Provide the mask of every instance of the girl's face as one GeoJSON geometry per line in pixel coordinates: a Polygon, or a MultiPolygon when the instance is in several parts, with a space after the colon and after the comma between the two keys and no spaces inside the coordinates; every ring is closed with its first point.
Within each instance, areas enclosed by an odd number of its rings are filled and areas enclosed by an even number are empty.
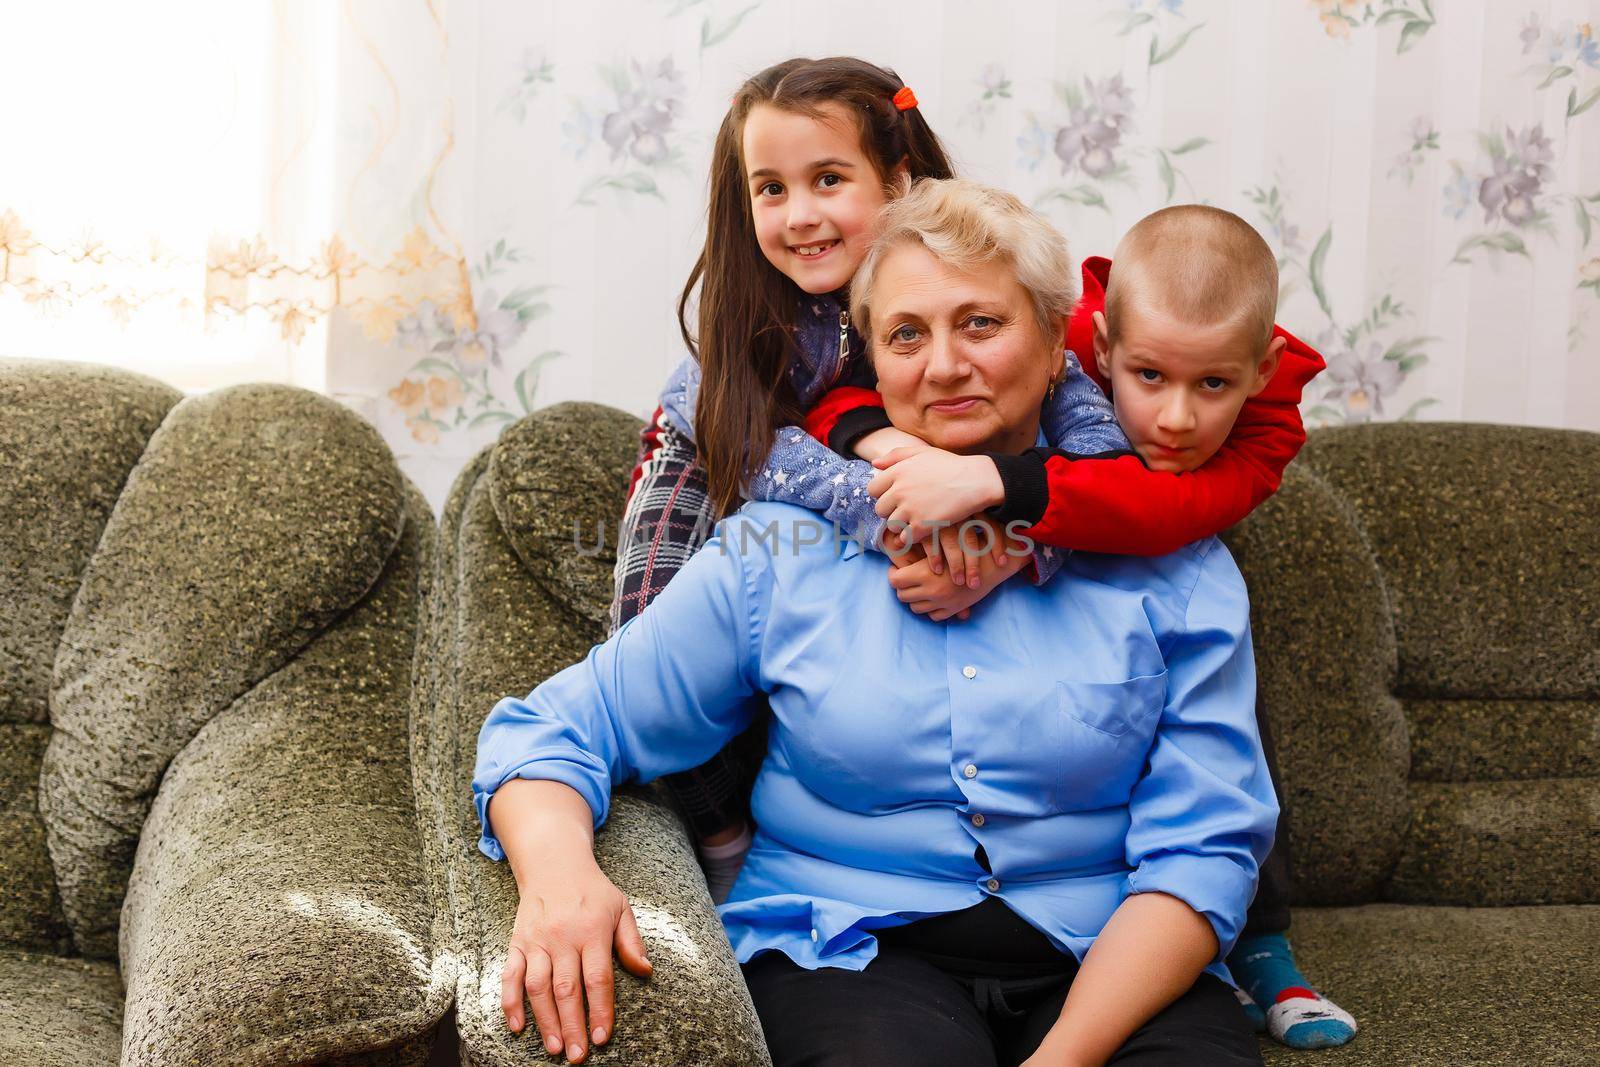
{"type": "Polygon", "coordinates": [[[767,260],[808,294],[823,294],[846,286],[870,246],[872,221],[887,199],[882,178],[862,149],[856,126],[842,105],[822,104],[823,120],[759,104],[748,114],[742,136],[747,185],[758,243],[767,260]]]}

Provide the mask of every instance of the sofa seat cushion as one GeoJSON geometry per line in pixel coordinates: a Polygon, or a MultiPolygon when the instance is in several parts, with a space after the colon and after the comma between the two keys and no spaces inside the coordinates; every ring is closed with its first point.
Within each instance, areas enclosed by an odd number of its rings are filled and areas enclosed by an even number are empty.
{"type": "Polygon", "coordinates": [[[43,954],[0,950],[0,1053],[0,1064],[27,1064],[31,1067],[75,1067],[118,1062],[121,1046],[123,989],[115,965],[43,954]]]}
{"type": "Polygon", "coordinates": [[[1290,937],[1302,968],[1329,997],[1353,1014],[1360,1029],[1352,1044],[1307,1055],[1261,1039],[1267,1067],[1295,1067],[1313,1059],[1318,1067],[1406,1064],[1570,1064],[1593,1063],[1594,996],[1600,985],[1600,957],[1592,949],[1600,940],[1600,906],[1472,908],[1381,904],[1350,908],[1296,908],[1290,937]]]}

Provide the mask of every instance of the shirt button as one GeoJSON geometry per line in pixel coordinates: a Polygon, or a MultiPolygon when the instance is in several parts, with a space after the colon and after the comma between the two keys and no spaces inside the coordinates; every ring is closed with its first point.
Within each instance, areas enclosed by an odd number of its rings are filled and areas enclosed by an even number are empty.
{"type": "Polygon", "coordinates": [[[971,822],[974,827],[983,827],[986,822],[986,817],[981,813],[974,813],[971,817],[971,822]]]}
{"type": "Polygon", "coordinates": [[[990,892],[997,892],[1000,887],[1000,883],[998,879],[990,878],[985,885],[990,892]]]}
{"type": "Polygon", "coordinates": [[[810,939],[814,942],[819,942],[819,931],[815,928],[810,929],[810,939]]]}
{"type": "Polygon", "coordinates": [[[974,678],[976,676],[977,672],[976,668],[970,664],[962,668],[962,673],[965,678],[970,679],[974,678]]]}
{"type": "Polygon", "coordinates": [[[975,778],[978,774],[978,769],[973,763],[968,763],[963,769],[963,773],[966,778],[971,779],[975,778]]]}

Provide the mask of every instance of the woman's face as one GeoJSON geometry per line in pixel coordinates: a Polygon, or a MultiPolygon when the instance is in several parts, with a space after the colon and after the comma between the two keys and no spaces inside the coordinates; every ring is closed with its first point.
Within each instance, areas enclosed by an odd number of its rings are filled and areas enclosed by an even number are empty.
{"type": "Polygon", "coordinates": [[[873,360],[885,409],[894,426],[953,453],[1019,452],[1036,444],[1042,400],[1049,383],[1062,367],[1061,337],[1045,335],[1038,326],[1031,299],[1007,262],[994,261],[971,274],[954,270],[918,243],[907,242],[890,250],[881,260],[871,291],[873,360]]]}

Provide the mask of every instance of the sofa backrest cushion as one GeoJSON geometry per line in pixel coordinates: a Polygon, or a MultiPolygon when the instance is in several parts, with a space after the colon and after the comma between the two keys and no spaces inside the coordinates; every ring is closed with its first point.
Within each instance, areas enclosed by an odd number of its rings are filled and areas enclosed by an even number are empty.
{"type": "Polygon", "coordinates": [[[1335,488],[1357,516],[1385,578],[1397,642],[1396,691],[1409,722],[1411,819],[1385,898],[1433,905],[1600,904],[1600,567],[1594,566],[1600,524],[1600,433],[1474,424],[1387,424],[1324,430],[1313,434],[1301,460],[1335,488]]]}
{"type": "Polygon", "coordinates": [[[35,360],[0,359],[0,947],[59,953],[70,951],[71,941],[49,857],[37,800],[40,766],[50,734],[48,699],[53,662],[80,580],[124,484],[152,434],[183,394],[153,379],[94,365],[35,360]]]}
{"type": "Polygon", "coordinates": [[[1600,700],[1600,568],[1593,565],[1600,532],[1600,434],[1522,427],[1429,423],[1337,428],[1314,433],[1299,462],[1318,472],[1346,500],[1366,532],[1390,593],[1398,653],[1397,693],[1407,698],[1511,698],[1600,700]]]}
{"type": "Polygon", "coordinates": [[[1259,695],[1278,752],[1278,793],[1286,817],[1279,825],[1293,856],[1294,900],[1296,904],[1353,904],[1377,900],[1394,865],[1409,816],[1407,789],[1408,747],[1406,725],[1400,706],[1391,693],[1396,665],[1395,639],[1382,577],[1359,523],[1339,494],[1307,466],[1291,465],[1279,491],[1225,537],[1248,583],[1259,695]]]}
{"type": "Polygon", "coordinates": [[[209,720],[287,662],[374,585],[401,532],[404,501],[402,481],[391,454],[373,427],[328,398],[290,387],[252,384],[185,399],[168,414],[131,473],[85,571],[60,640],[50,691],[51,736],[44,755],[39,802],[61,898],[78,950],[88,957],[115,958],[120,909],[141,828],[169,762],[209,720]]]}
{"type": "Polygon", "coordinates": [[[549,405],[506,430],[493,449],[487,476],[494,508],[508,540],[529,573],[545,592],[579,619],[604,625],[612,595],[619,526],[627,496],[627,474],[638,453],[640,420],[614,408],[591,403],[573,402],[549,405]]]}

